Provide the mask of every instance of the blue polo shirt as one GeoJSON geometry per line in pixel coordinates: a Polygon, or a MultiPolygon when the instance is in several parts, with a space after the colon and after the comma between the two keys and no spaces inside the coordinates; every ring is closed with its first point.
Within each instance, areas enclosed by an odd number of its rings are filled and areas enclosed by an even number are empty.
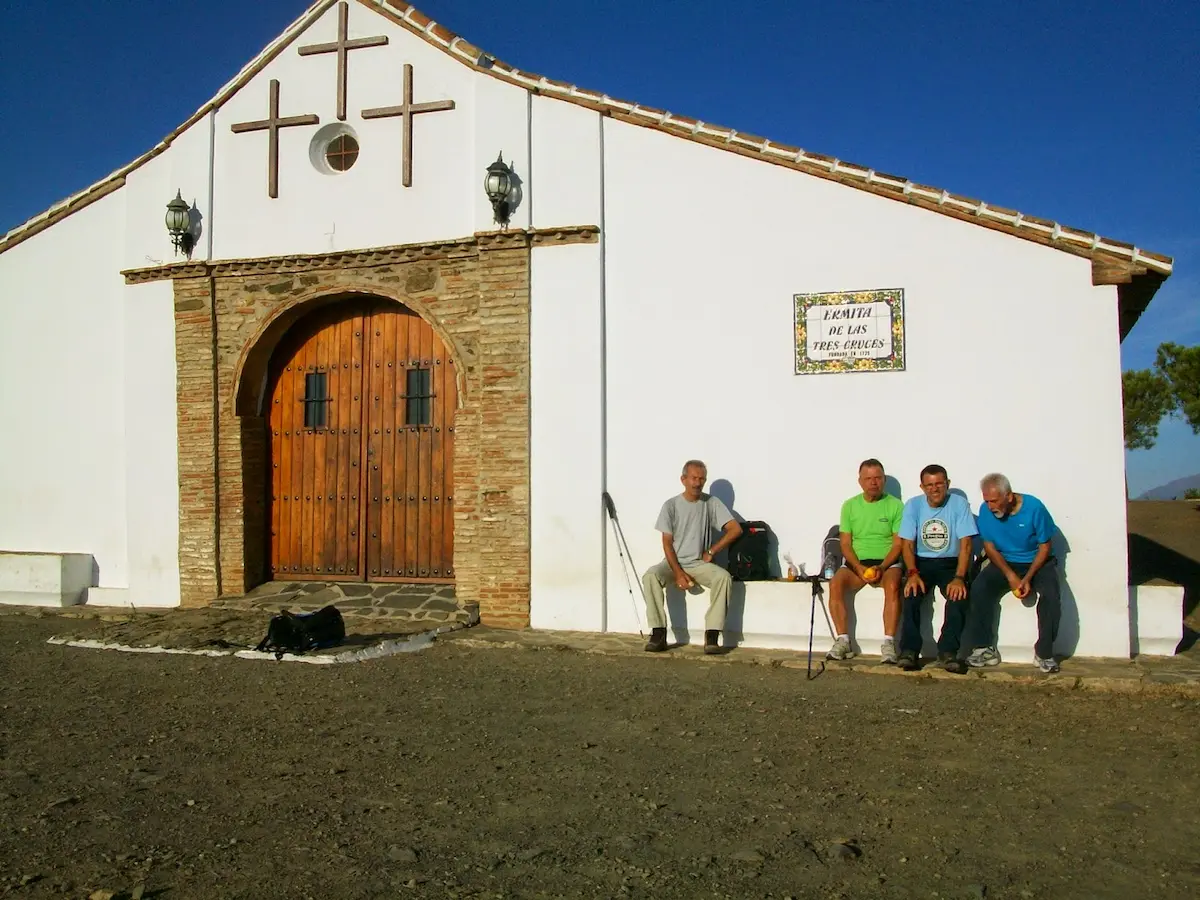
{"type": "Polygon", "coordinates": [[[1019,511],[1002,519],[996,518],[985,503],[981,505],[977,519],[980,538],[984,541],[991,542],[1008,563],[1030,563],[1035,559],[1039,544],[1049,542],[1056,529],[1055,523],[1045,505],[1031,494],[1022,494],[1022,503],[1019,511]]]}
{"type": "Polygon", "coordinates": [[[941,507],[932,507],[923,494],[908,500],[905,506],[898,534],[902,539],[914,541],[916,554],[919,558],[958,558],[960,539],[976,535],[978,531],[967,500],[962,495],[950,493],[941,507]]]}

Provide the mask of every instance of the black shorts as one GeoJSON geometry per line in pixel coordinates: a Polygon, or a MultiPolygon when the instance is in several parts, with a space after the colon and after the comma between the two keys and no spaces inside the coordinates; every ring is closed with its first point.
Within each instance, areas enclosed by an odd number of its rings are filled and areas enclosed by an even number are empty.
{"type": "MultiPolygon", "coordinates": [[[[859,562],[862,567],[877,567],[881,565],[884,559],[860,559],[859,562]]],[[[898,559],[889,568],[895,567],[900,565],[900,560],[898,559]]],[[[844,568],[850,569],[851,567],[847,561],[843,563],[844,568]]]]}

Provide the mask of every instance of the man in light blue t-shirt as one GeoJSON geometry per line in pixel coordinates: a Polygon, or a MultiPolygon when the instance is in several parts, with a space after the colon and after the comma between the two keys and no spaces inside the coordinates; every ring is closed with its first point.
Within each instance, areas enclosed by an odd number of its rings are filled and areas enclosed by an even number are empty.
{"type": "Polygon", "coordinates": [[[931,599],[935,588],[940,589],[947,601],[938,643],[938,662],[948,671],[965,675],[968,665],[958,658],[962,633],[967,619],[967,581],[972,555],[972,539],[978,532],[968,501],[962,495],[949,493],[950,483],[946,468],[932,463],[920,472],[920,482],[923,494],[906,502],[899,530],[906,573],[903,596],[899,667],[909,672],[918,669],[921,646],[920,611],[926,599],[931,599]]]}
{"type": "Polygon", "coordinates": [[[1034,665],[1044,672],[1051,673],[1061,670],[1052,652],[1061,616],[1060,584],[1050,542],[1057,527],[1045,505],[1033,495],[1013,493],[1008,477],[994,472],[981,479],[981,491],[984,502],[979,511],[977,524],[989,563],[974,580],[965,647],[975,648],[966,661],[972,667],[993,666],[1000,661],[993,634],[997,608],[1008,589],[1021,599],[1036,592],[1038,636],[1034,649],[1034,665]]]}

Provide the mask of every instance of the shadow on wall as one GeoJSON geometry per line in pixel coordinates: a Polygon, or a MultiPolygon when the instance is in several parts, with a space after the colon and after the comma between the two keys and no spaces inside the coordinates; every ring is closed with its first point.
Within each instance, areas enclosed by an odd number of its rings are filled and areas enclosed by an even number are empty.
{"type": "Polygon", "coordinates": [[[1051,540],[1052,552],[1058,563],[1061,597],[1061,620],[1055,650],[1064,657],[1071,657],[1077,649],[1080,635],[1080,619],[1077,601],[1070,584],[1068,559],[1071,548],[1065,536],[1059,529],[1051,540]]]}
{"type": "MultiPolygon", "coordinates": [[[[736,495],[733,485],[726,479],[717,479],[709,485],[708,492],[723,502],[730,511],[736,521],[743,523],[747,521],[760,521],[756,515],[745,516],[736,508],[735,501],[736,495]]],[[[778,537],[772,528],[768,533],[768,555],[769,573],[771,578],[778,578],[783,575],[779,558],[779,546],[778,537]]],[[[713,561],[723,568],[728,569],[728,554],[723,550],[713,561]]]]}
{"type": "MultiPolygon", "coordinates": [[[[1181,585],[1184,590],[1182,615],[1186,618],[1192,615],[1200,604],[1200,563],[1140,534],[1128,534],[1129,581],[1131,585],[1139,585],[1158,580],[1181,585]]],[[[1185,652],[1195,646],[1200,638],[1200,632],[1185,624],[1183,638],[1176,650],[1177,654],[1185,652]]]]}
{"type": "Polygon", "coordinates": [[[903,494],[901,484],[895,476],[887,475],[885,481],[884,492],[904,502],[905,498],[903,494]]]}

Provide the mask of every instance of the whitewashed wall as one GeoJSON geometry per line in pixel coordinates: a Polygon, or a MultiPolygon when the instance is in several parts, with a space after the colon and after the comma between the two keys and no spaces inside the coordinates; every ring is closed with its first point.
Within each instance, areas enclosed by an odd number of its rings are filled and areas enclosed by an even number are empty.
{"type": "MultiPolygon", "coordinates": [[[[1065,534],[1068,588],[1060,648],[1083,654],[1126,655],[1129,640],[1116,290],[1091,286],[1090,262],[885,199],[613,120],[604,121],[608,485],[620,509],[639,572],[662,557],[654,520],[662,501],[679,489],[679,466],[690,456],[707,460],[712,482],[724,481],[738,515],[771,523],[781,548],[816,571],[821,540],[855,486],[859,460],[881,458],[906,499],[918,492],[918,472],[926,463],[940,462],[977,507],[979,477],[997,468],[1046,502],[1065,534]],[[794,376],[793,296],[796,292],[904,288],[908,366],[905,372],[794,376]]],[[[801,626],[807,632],[808,597],[752,586],[738,615],[751,642],[786,645],[801,626]]],[[[609,622],[617,630],[636,631],[638,624],[610,541],[609,622]]],[[[590,628],[596,613],[578,606],[543,612],[535,606],[535,619],[590,628]]],[[[1013,611],[1003,618],[1001,641],[1025,647],[1031,613],[1013,611]]],[[[704,603],[694,600],[689,611],[693,638],[700,632],[704,603]]]]}
{"type": "MultiPolygon", "coordinates": [[[[599,500],[602,490],[602,245],[535,248],[531,260],[531,622],[534,627],[604,630],[605,624],[601,602],[604,521],[599,500]]],[[[601,224],[600,117],[594,112],[557,100],[533,98],[532,176],[534,181],[533,224],[539,228],[567,224],[601,224]]]]}
{"type": "Polygon", "coordinates": [[[144,267],[179,261],[185,258],[175,251],[165,227],[166,206],[178,193],[192,206],[199,223],[199,241],[192,255],[192,259],[204,259],[213,222],[209,210],[209,173],[211,118],[204,117],[175,138],[167,150],[128,174],[122,193],[125,199],[124,243],[118,262],[121,269],[144,267]]]}
{"type": "Polygon", "coordinates": [[[119,190],[0,255],[0,407],[4,420],[4,439],[0,441],[0,550],[87,553],[96,559],[100,587],[128,587],[126,510],[124,322],[122,307],[124,284],[116,264],[121,256],[125,208],[123,195],[119,190]]]}
{"type": "Polygon", "coordinates": [[[179,547],[179,488],[173,284],[164,280],[124,287],[125,380],[126,416],[125,438],[126,504],[128,539],[128,602],[136,606],[175,606],[180,598],[179,547]]]}
{"type": "MultiPolygon", "coordinates": [[[[325,174],[310,162],[310,144],[318,130],[336,120],[336,54],[300,56],[297,47],[337,39],[337,7],[332,8],[220,108],[215,118],[214,257],[239,258],[372,247],[460,237],[495,227],[483,187],[486,166],[502,152],[523,180],[528,169],[528,94],[476,72],[369,9],[352,3],[349,18],[349,37],[387,35],[390,44],[348,53],[347,121],[362,148],[357,162],[343,174],[325,174]],[[363,120],[361,110],[400,104],[405,62],[413,66],[414,103],[453,99],[456,109],[414,115],[413,184],[407,188],[402,185],[402,122],[399,117],[363,120]],[[280,116],[318,114],[321,124],[279,130],[279,197],[268,197],[268,139],[266,131],[233,134],[230,125],[266,118],[271,78],[281,82],[280,116]]],[[[512,219],[514,228],[528,224],[526,203],[512,219]]]]}

